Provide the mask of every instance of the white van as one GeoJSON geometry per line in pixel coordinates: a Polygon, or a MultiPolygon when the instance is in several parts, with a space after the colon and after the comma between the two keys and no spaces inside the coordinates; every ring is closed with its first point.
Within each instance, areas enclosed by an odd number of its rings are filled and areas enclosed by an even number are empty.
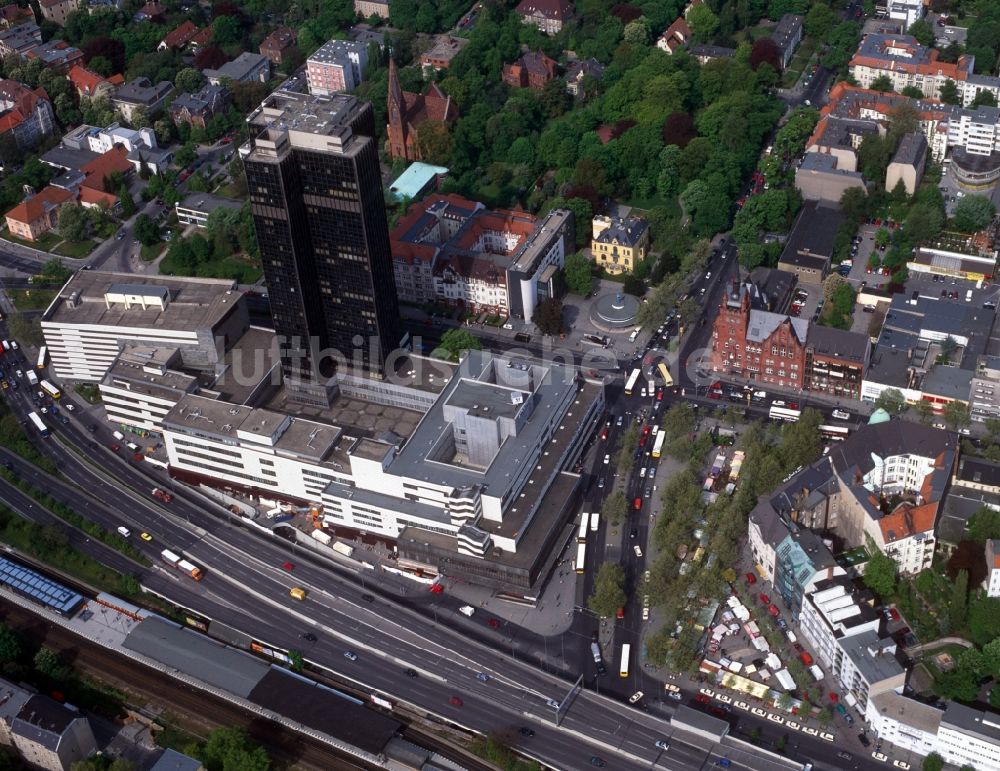
{"type": "Polygon", "coordinates": [[[631,344],[636,340],[641,328],[637,326],[630,334],[628,339],[631,344]]]}
{"type": "Polygon", "coordinates": [[[113,433],[113,437],[118,441],[124,441],[125,437],[122,433],[118,431],[114,431],[113,433]]]}
{"type": "Polygon", "coordinates": [[[132,442],[127,442],[126,445],[127,448],[134,453],[140,451],[140,447],[136,444],[132,442]]]}
{"type": "Polygon", "coordinates": [[[966,302],[971,302],[973,293],[973,290],[969,289],[966,294],[965,299],[966,302]]]}
{"type": "Polygon", "coordinates": [[[476,610],[471,606],[467,605],[459,608],[459,612],[471,618],[476,610]]]}
{"type": "Polygon", "coordinates": [[[130,537],[131,533],[129,529],[123,526],[118,526],[117,531],[121,536],[126,538],[130,537]]]}
{"type": "Polygon", "coordinates": [[[794,632],[790,629],[786,631],[786,636],[789,642],[793,644],[797,643],[797,638],[794,632]]]}

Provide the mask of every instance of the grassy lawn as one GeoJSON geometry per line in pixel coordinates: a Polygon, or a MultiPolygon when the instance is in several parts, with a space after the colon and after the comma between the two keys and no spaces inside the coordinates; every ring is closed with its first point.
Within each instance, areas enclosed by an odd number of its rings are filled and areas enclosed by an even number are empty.
{"type": "Polygon", "coordinates": [[[57,235],[51,231],[44,234],[38,239],[34,241],[27,241],[14,236],[5,228],[2,232],[2,237],[14,243],[45,251],[49,251],[62,239],[57,235]]]}
{"type": "Polygon", "coordinates": [[[20,311],[37,310],[45,310],[57,294],[56,290],[42,289],[25,289],[23,290],[7,290],[14,304],[20,311]]]}
{"type": "Polygon", "coordinates": [[[240,196],[236,186],[231,183],[221,186],[213,192],[220,196],[230,198],[235,200],[239,200],[245,196],[240,196]]]}
{"type": "Polygon", "coordinates": [[[140,249],[140,256],[143,261],[150,262],[156,259],[164,249],[166,243],[158,242],[150,246],[142,245],[140,249]]]}
{"type": "Polygon", "coordinates": [[[96,241],[88,239],[84,241],[76,242],[65,240],[56,246],[52,251],[57,254],[74,258],[83,258],[90,254],[97,245],[96,241]]]}

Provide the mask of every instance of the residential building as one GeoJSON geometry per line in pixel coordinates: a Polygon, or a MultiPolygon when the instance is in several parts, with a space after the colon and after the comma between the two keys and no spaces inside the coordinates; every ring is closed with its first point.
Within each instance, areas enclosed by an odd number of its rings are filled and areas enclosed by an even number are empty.
{"type": "Polygon", "coordinates": [[[692,35],[691,30],[683,16],[676,19],[660,36],[656,42],[656,47],[668,54],[672,54],[677,50],[686,46],[691,39],[692,35]]]}
{"type": "Polygon", "coordinates": [[[200,90],[194,93],[186,93],[179,96],[172,101],[170,107],[170,116],[175,124],[186,123],[192,126],[196,126],[204,129],[212,118],[225,112],[232,103],[232,96],[228,89],[220,85],[205,84],[200,90]]]}
{"type": "Polygon", "coordinates": [[[559,65],[553,60],[540,51],[526,53],[513,62],[503,65],[502,78],[507,85],[513,88],[530,88],[536,90],[540,90],[550,81],[555,78],[559,65]]]}
{"type": "Polygon", "coordinates": [[[939,50],[922,46],[910,35],[867,34],[863,39],[850,64],[850,73],[861,87],[869,88],[874,81],[882,76],[888,77],[895,92],[899,93],[909,86],[920,89],[927,98],[939,98],[941,89],[945,82],[952,81],[958,89],[962,105],[969,105],[980,90],[997,96],[1000,92],[1000,78],[974,74],[974,56],[965,53],[954,63],[939,61],[939,50]]]}
{"type": "Polygon", "coordinates": [[[34,767],[51,771],[68,771],[73,764],[97,753],[97,744],[88,720],[73,707],[60,703],[45,695],[35,694],[26,701],[10,725],[10,733],[14,745],[26,762],[34,767]]]}
{"type": "Polygon", "coordinates": [[[158,45],[157,50],[171,50],[180,51],[189,45],[194,38],[200,31],[199,27],[189,20],[187,20],[167,34],[163,40],[158,45]]]}
{"type": "Polygon", "coordinates": [[[845,191],[852,188],[866,189],[864,178],[860,172],[838,167],[837,155],[813,151],[805,153],[795,172],[795,185],[805,200],[838,204],[845,191]]]}
{"type": "Polygon", "coordinates": [[[289,53],[297,47],[297,31],[285,26],[280,26],[262,40],[259,49],[259,53],[264,56],[274,65],[280,67],[289,53]]]}
{"type": "Polygon", "coordinates": [[[94,98],[102,96],[110,96],[115,92],[116,88],[124,83],[124,78],[120,74],[105,78],[81,65],[77,64],[71,68],[67,76],[77,93],[79,97],[94,98]]]}
{"type": "Polygon", "coordinates": [[[868,335],[811,323],[809,327],[804,355],[803,388],[809,391],[823,393],[840,398],[860,400],[864,375],[869,360],[871,345],[868,335]]]}
{"type": "Polygon", "coordinates": [[[984,586],[987,596],[992,597],[1000,597],[1000,539],[988,539],[985,544],[985,556],[987,573],[984,582],[984,586]]]}
{"type": "Polygon", "coordinates": [[[188,45],[191,51],[196,52],[212,43],[214,31],[210,24],[195,34],[191,39],[188,45]]]}
{"type": "Polygon", "coordinates": [[[73,194],[65,190],[49,186],[38,193],[30,196],[5,214],[6,223],[11,234],[23,240],[34,241],[58,226],[58,212],[61,205],[73,199],[73,194]]]}
{"type": "Polygon", "coordinates": [[[100,129],[92,126],[86,134],[87,144],[90,150],[98,154],[105,153],[120,145],[128,152],[140,147],[157,148],[157,143],[155,134],[151,128],[143,128],[136,130],[124,127],[117,123],[113,123],[106,128],[100,129]]]}
{"type": "Polygon", "coordinates": [[[14,55],[21,56],[42,43],[41,29],[32,21],[5,29],[0,34],[0,56],[4,57],[14,55]]]}
{"type": "Polygon", "coordinates": [[[829,671],[839,670],[838,661],[845,655],[839,641],[864,633],[878,633],[881,623],[879,614],[866,599],[861,596],[851,580],[842,574],[818,581],[803,597],[798,622],[801,633],[820,664],[829,671]]]}
{"type": "Polygon", "coordinates": [[[131,122],[134,114],[140,108],[145,110],[150,117],[160,110],[168,97],[173,91],[173,85],[168,81],[161,81],[154,85],[146,77],[139,77],[123,85],[111,98],[111,103],[127,122],[131,122]]]}
{"type": "Polygon", "coordinates": [[[207,193],[196,192],[188,194],[182,201],[175,204],[175,210],[179,223],[186,225],[195,225],[200,228],[205,228],[209,217],[213,211],[220,209],[241,210],[243,202],[207,193]]]}
{"type": "Polygon", "coordinates": [[[771,38],[777,47],[783,69],[787,68],[802,39],[804,26],[804,17],[798,14],[786,13],[782,17],[773,32],[771,38]]]}
{"type": "Polygon", "coordinates": [[[227,79],[237,82],[256,82],[266,83],[270,77],[270,63],[268,59],[260,54],[249,52],[243,52],[235,59],[225,64],[218,69],[203,69],[203,74],[212,85],[223,85],[223,80],[227,79]]]}
{"type": "Polygon", "coordinates": [[[35,693],[4,679],[0,679],[0,743],[9,746],[13,745],[13,738],[11,732],[11,725],[23,706],[35,693]]]}
{"type": "Polygon", "coordinates": [[[424,70],[434,70],[438,71],[449,67],[451,61],[470,41],[466,38],[459,38],[446,34],[435,37],[431,48],[419,56],[418,60],[424,70]]]}
{"type": "Polygon", "coordinates": [[[917,21],[923,18],[925,10],[923,0],[888,0],[887,5],[887,15],[889,19],[900,21],[904,30],[909,30],[912,25],[917,21]]]}
{"type": "Polygon", "coordinates": [[[556,294],[556,274],[573,247],[574,223],[572,212],[560,209],[552,210],[542,221],[523,211],[488,210],[482,205],[454,195],[432,194],[419,203],[413,204],[390,235],[396,289],[400,300],[418,303],[436,301],[474,313],[482,312],[530,320],[539,301],[556,294]]]}
{"type": "Polygon", "coordinates": [[[284,346],[282,372],[298,399],[328,404],[336,384],[331,379],[337,366],[327,354],[331,350],[358,369],[383,374],[387,357],[400,347],[399,317],[375,133],[373,106],[344,94],[324,98],[277,90],[248,118],[252,139],[241,151],[251,193],[250,203],[269,292],[274,327],[284,346]],[[319,350],[327,353],[322,360],[313,360],[319,350]],[[340,181],[331,189],[331,179],[340,181]]]}
{"type": "Polygon", "coordinates": [[[137,22],[150,22],[161,23],[166,20],[167,12],[167,8],[157,0],[151,0],[144,4],[140,10],[133,15],[133,20],[137,22]]]}
{"type": "Polygon", "coordinates": [[[567,21],[572,17],[573,8],[569,0],[522,0],[514,10],[522,19],[523,23],[534,26],[547,35],[554,35],[559,33],[567,21]]]}
{"type": "Polygon", "coordinates": [[[102,10],[108,9],[113,10],[120,10],[123,6],[123,0],[87,0],[87,6],[88,14],[92,15],[102,10]]]}
{"type": "Polygon", "coordinates": [[[80,8],[80,0],[39,0],[39,5],[43,18],[59,26],[63,26],[69,14],[74,12],[80,8]]]}
{"type": "Polygon", "coordinates": [[[306,71],[309,93],[318,96],[327,96],[339,92],[351,92],[362,82],[364,70],[368,61],[368,45],[361,43],[344,40],[330,40],[309,56],[306,65],[306,71]]]}
{"type": "Polygon", "coordinates": [[[569,65],[563,78],[566,82],[566,92],[581,101],[586,99],[584,84],[586,78],[591,78],[595,81],[600,81],[603,77],[605,67],[593,57],[585,60],[579,60],[569,65]]]}
{"type": "Polygon", "coordinates": [[[923,175],[928,155],[928,146],[924,135],[919,133],[910,133],[902,137],[895,153],[886,170],[885,189],[889,191],[894,190],[896,185],[901,182],[908,195],[914,195],[923,175]]]}
{"type": "Polygon", "coordinates": [[[417,94],[403,91],[399,82],[397,70],[394,61],[390,59],[387,105],[387,147],[390,157],[414,161],[421,160],[420,127],[427,121],[447,127],[454,123],[458,116],[458,107],[435,83],[430,86],[426,94],[417,94]]]}
{"type": "Polygon", "coordinates": [[[647,257],[650,241],[648,224],[644,219],[637,217],[615,218],[600,215],[593,217],[591,250],[594,262],[603,269],[612,274],[630,273],[647,257]]]}
{"type": "Polygon", "coordinates": [[[23,7],[13,3],[0,7],[0,28],[7,30],[25,23],[34,23],[35,19],[34,14],[30,7],[23,7]]]}
{"type": "Polygon", "coordinates": [[[163,751],[163,753],[157,761],[150,767],[149,771],[205,771],[204,767],[199,760],[188,756],[169,748],[163,751]]]}
{"type": "Polygon", "coordinates": [[[382,19],[389,19],[390,15],[389,0],[353,0],[354,8],[357,15],[366,19],[373,16],[377,16],[382,19]]]}
{"type": "Polygon", "coordinates": [[[817,201],[807,201],[803,206],[786,243],[779,260],[777,268],[796,274],[800,282],[818,287],[826,276],[830,265],[837,231],[843,218],[838,207],[826,206],[817,201]]]}
{"type": "Polygon", "coordinates": [[[734,57],[736,52],[735,49],[721,46],[701,44],[696,44],[689,47],[689,54],[696,59],[703,65],[713,60],[730,59],[734,57]]]}
{"type": "Polygon", "coordinates": [[[45,67],[63,75],[67,74],[77,63],[83,63],[83,51],[61,40],[53,39],[27,51],[23,56],[29,60],[40,60],[45,67]]]}
{"type": "Polygon", "coordinates": [[[151,148],[141,145],[128,152],[126,159],[131,165],[137,174],[142,174],[144,169],[153,174],[161,174],[168,170],[174,159],[173,149],[167,148],[151,148]]]}
{"type": "Polygon", "coordinates": [[[101,382],[118,357],[123,345],[130,342],[149,346],[178,348],[185,369],[215,374],[224,356],[224,345],[240,338],[249,326],[248,311],[232,281],[215,279],[142,276],[142,283],[133,283],[135,275],[79,270],[67,283],[42,316],[41,327],[54,374],[60,379],[94,383],[101,382]]]}
{"type": "Polygon", "coordinates": [[[54,114],[47,93],[40,87],[32,90],[20,83],[9,79],[1,79],[0,84],[0,135],[10,134],[20,148],[33,148],[54,131],[56,126],[54,114]]]}
{"type": "MultiPolygon", "coordinates": [[[[164,442],[172,476],[187,481],[238,490],[245,495],[323,508],[317,520],[332,535],[352,539],[363,533],[398,549],[396,567],[430,576],[441,574],[523,596],[537,596],[539,583],[557,558],[579,495],[579,477],[569,472],[605,409],[603,386],[565,365],[471,351],[456,365],[410,356],[406,369],[427,374],[405,380],[371,380],[341,373],[336,377],[353,402],[393,406],[396,417],[392,428],[409,436],[386,432],[375,438],[366,429],[330,419],[326,412],[301,414],[264,407],[256,409],[193,395],[183,396],[163,420],[164,442]]],[[[349,411],[337,410],[338,417],[349,418],[349,411]]]]}

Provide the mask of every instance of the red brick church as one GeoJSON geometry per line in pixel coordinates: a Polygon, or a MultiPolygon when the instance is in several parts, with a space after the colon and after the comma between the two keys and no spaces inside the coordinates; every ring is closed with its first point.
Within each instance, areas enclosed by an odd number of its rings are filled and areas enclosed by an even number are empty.
{"type": "Polygon", "coordinates": [[[458,108],[451,99],[436,84],[432,84],[426,94],[417,94],[403,91],[400,85],[397,71],[394,61],[390,59],[387,108],[388,121],[387,130],[389,155],[394,159],[402,158],[408,161],[422,160],[418,142],[420,125],[429,120],[452,124],[458,118],[458,108]]]}

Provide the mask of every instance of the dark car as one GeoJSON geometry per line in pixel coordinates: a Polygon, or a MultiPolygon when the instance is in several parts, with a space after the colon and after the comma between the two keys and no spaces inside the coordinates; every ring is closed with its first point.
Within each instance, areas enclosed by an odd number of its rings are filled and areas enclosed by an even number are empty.
{"type": "Polygon", "coordinates": [[[412,678],[416,678],[419,676],[416,670],[412,668],[408,668],[405,672],[408,677],[412,678]]]}
{"type": "Polygon", "coordinates": [[[858,738],[861,744],[865,747],[871,746],[871,742],[864,732],[858,734],[858,738]]]}
{"type": "Polygon", "coordinates": [[[523,727],[519,729],[521,735],[527,737],[532,737],[535,735],[535,731],[529,727],[523,727]]]}
{"type": "Polygon", "coordinates": [[[606,762],[598,756],[591,756],[590,760],[590,764],[597,767],[606,767],[606,762]]]}
{"type": "Polygon", "coordinates": [[[317,640],[316,635],[310,632],[306,632],[306,633],[299,634],[301,638],[306,640],[310,642],[316,642],[317,640]]]}
{"type": "Polygon", "coordinates": [[[361,597],[364,601],[369,602],[374,602],[375,598],[373,594],[365,593],[367,594],[362,594],[361,597]]]}

